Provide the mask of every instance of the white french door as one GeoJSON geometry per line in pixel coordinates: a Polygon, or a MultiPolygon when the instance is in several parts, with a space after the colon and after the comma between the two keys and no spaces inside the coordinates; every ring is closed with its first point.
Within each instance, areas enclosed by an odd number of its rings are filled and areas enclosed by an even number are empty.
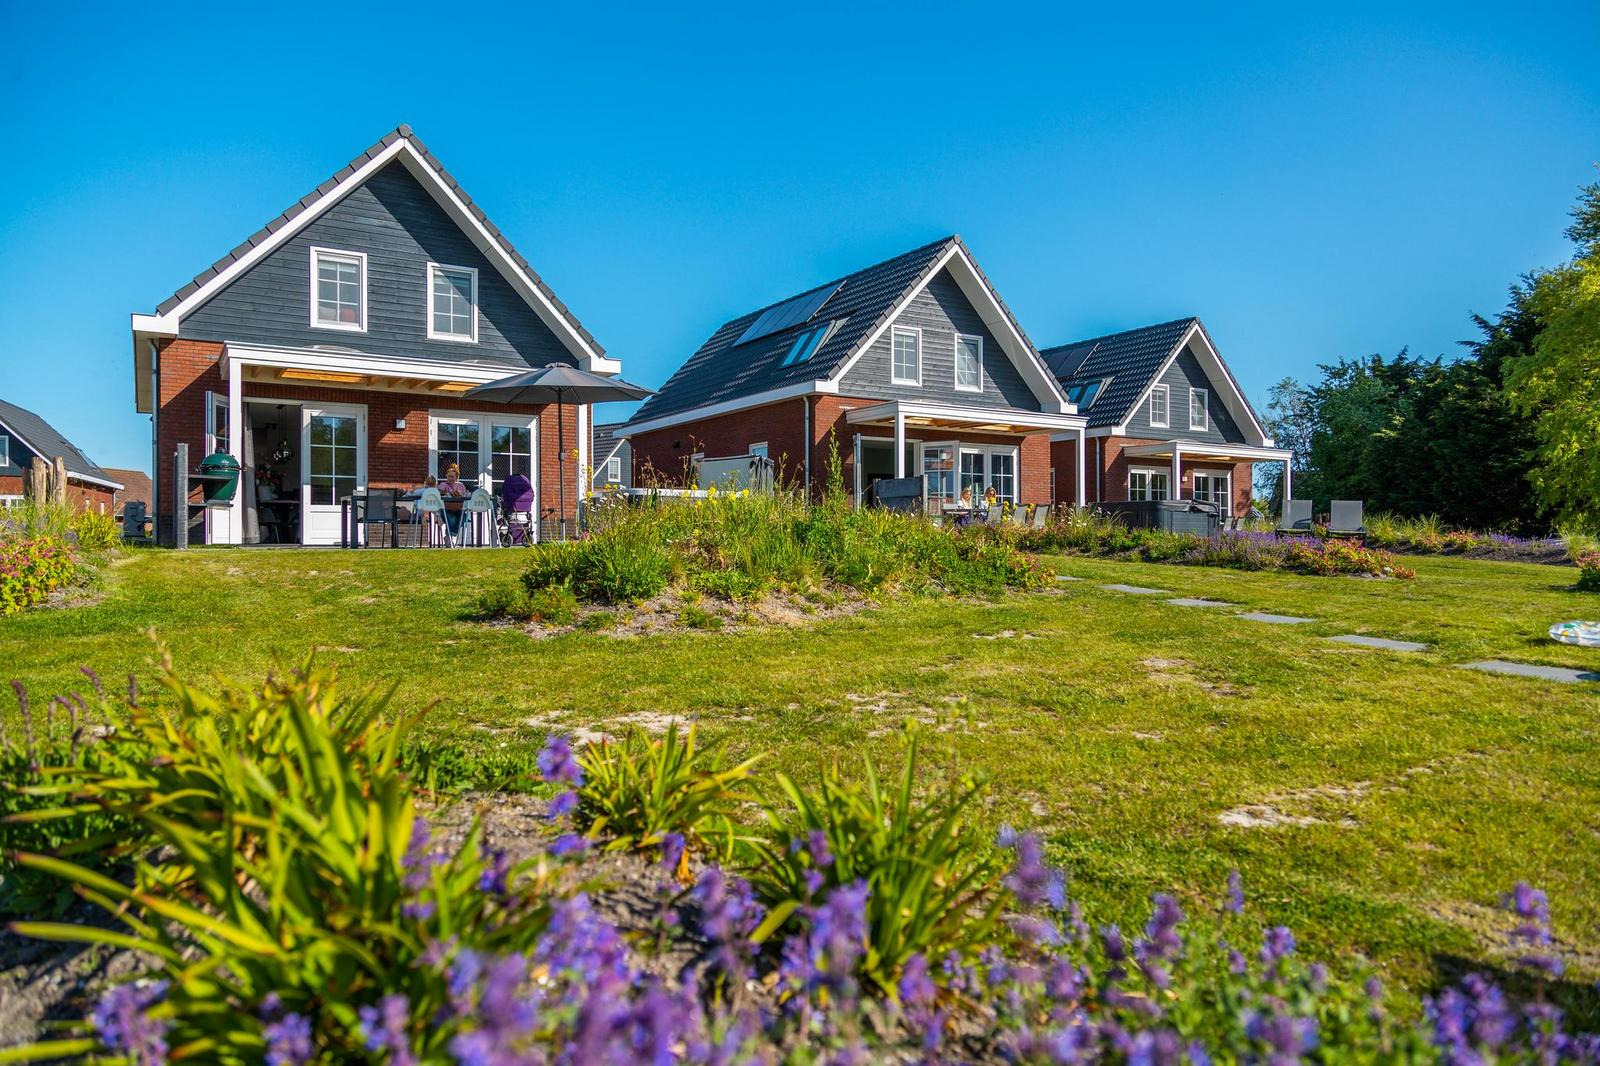
{"type": "Polygon", "coordinates": [[[352,493],[365,487],[367,476],[367,434],[365,405],[322,405],[307,403],[302,409],[301,541],[305,545],[340,543],[342,506],[352,493]]]}
{"type": "Polygon", "coordinates": [[[1226,516],[1230,515],[1231,475],[1224,473],[1212,473],[1197,471],[1194,475],[1194,486],[1193,495],[1195,500],[1212,503],[1218,506],[1220,515],[1226,516]]]}

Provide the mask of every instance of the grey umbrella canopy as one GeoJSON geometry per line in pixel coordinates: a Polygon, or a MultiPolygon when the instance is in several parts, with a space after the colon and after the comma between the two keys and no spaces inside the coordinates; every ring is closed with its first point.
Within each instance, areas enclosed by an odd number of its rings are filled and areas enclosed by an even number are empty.
{"type": "Polygon", "coordinates": [[[553,363],[478,386],[466,392],[465,396],[499,403],[540,405],[555,403],[558,408],[558,447],[559,513],[563,531],[565,527],[564,423],[562,407],[567,403],[584,404],[645,399],[652,391],[620,380],[595,374],[564,363],[553,363]]]}

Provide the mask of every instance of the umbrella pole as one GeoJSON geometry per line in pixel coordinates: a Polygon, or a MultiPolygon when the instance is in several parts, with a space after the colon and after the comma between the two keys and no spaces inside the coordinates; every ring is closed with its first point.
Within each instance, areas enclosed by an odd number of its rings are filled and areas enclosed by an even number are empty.
{"type": "Polygon", "coordinates": [[[558,489],[559,505],[558,520],[561,540],[566,541],[566,530],[564,496],[565,481],[564,476],[564,408],[558,391],[558,474],[559,484],[558,489]]]}

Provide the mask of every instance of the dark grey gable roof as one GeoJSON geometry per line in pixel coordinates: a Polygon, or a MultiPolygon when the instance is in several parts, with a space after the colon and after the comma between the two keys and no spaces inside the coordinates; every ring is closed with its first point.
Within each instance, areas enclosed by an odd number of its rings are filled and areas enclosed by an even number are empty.
{"type": "Polygon", "coordinates": [[[593,455],[590,460],[592,465],[597,466],[612,455],[621,442],[616,433],[625,424],[619,421],[610,423],[595,424],[592,431],[593,445],[593,455]]]}
{"type": "Polygon", "coordinates": [[[167,313],[209,281],[331,193],[350,175],[404,137],[501,246],[509,257],[531,278],[538,289],[596,352],[603,355],[604,349],[497,227],[488,218],[456,180],[416,136],[409,125],[402,124],[352,160],[345,166],[200,274],[157,307],[157,314],[167,313]]]}
{"type": "MultiPolygon", "coordinates": [[[[960,239],[952,235],[838,279],[836,291],[808,321],[741,345],[735,342],[764,311],[786,301],[779,301],[726,322],[709,338],[633,416],[634,423],[810,381],[825,380],[883,323],[904,294],[926,279],[946,251],[960,239]],[[842,319],[836,331],[810,360],[787,368],[781,365],[796,336],[809,326],[842,319]]],[[[811,286],[801,292],[811,292],[819,286],[811,286]]]]}
{"type": "Polygon", "coordinates": [[[1190,317],[1045,349],[1040,352],[1047,364],[1064,386],[1112,377],[1111,385],[1095,401],[1086,413],[1090,429],[1123,424],[1135,404],[1174,350],[1198,319],[1190,317]]]}
{"type": "Polygon", "coordinates": [[[39,416],[13,404],[0,400],[0,422],[42,458],[51,459],[59,456],[64,459],[69,473],[92,477],[111,482],[116,481],[87,457],[74,445],[39,416]]]}

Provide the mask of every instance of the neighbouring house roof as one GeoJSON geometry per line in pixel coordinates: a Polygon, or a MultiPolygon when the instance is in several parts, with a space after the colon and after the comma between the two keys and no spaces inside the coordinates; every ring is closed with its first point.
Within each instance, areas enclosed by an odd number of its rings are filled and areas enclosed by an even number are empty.
{"type": "Polygon", "coordinates": [[[316,208],[327,196],[345,191],[345,182],[368,162],[380,156],[398,140],[406,140],[440,181],[451,190],[500,247],[532,281],[568,322],[598,354],[604,354],[603,348],[488,217],[407,124],[402,124],[357,156],[342,168],[156,307],[158,315],[168,313],[237,261],[243,259],[300,215],[316,208]]]}
{"type": "Polygon", "coordinates": [[[593,426],[593,465],[597,468],[613,455],[617,449],[624,441],[615,434],[624,426],[623,422],[602,423],[593,426]]]}
{"type": "Polygon", "coordinates": [[[1064,387],[1110,379],[1085,413],[1090,429],[1124,425],[1154,382],[1191,336],[1197,334],[1204,342],[1205,351],[1215,357],[1214,376],[1217,372],[1246,417],[1238,419],[1243,427],[1247,418],[1261,436],[1260,420],[1211,341],[1199,318],[1192,316],[1044,349],[1040,353],[1064,387]]]}
{"type": "Polygon", "coordinates": [[[110,488],[119,489],[123,486],[41,417],[30,411],[0,399],[0,427],[45,459],[63,458],[69,475],[97,482],[110,488]]]}
{"type": "Polygon", "coordinates": [[[1030,341],[957,235],[951,235],[726,321],[631,418],[629,426],[765,393],[837,378],[915,291],[959,255],[1015,334],[1024,358],[1038,366],[1046,389],[1055,388],[1030,341]],[[808,329],[832,323],[834,328],[810,358],[785,367],[783,363],[797,337],[808,329]],[[779,329],[744,338],[768,312],[784,323],[779,329]],[[792,303],[801,317],[783,314],[792,303]]]}
{"type": "Polygon", "coordinates": [[[121,497],[126,500],[141,500],[148,503],[153,503],[153,484],[151,478],[142,470],[119,468],[103,468],[108,475],[122,484],[121,497]]]}

